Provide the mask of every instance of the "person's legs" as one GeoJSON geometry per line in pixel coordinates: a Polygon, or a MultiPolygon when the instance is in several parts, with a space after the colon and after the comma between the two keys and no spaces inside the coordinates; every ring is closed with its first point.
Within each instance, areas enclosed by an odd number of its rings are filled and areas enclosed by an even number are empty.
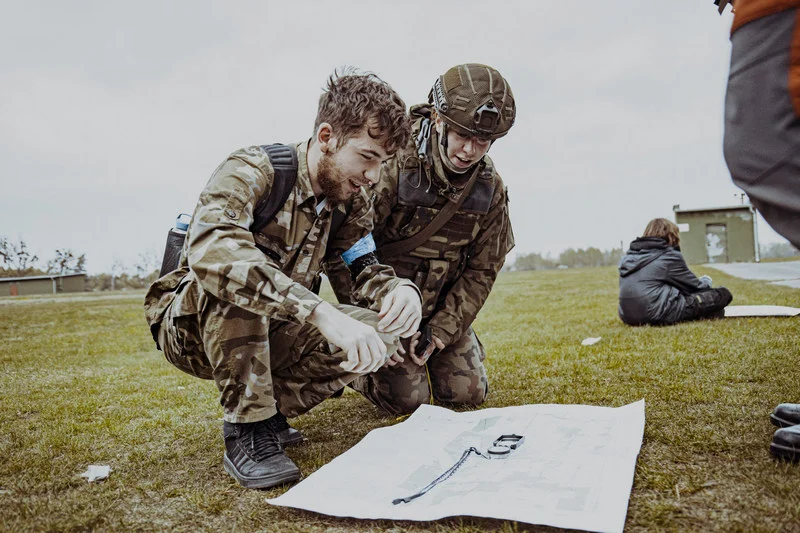
{"type": "MultiPolygon", "coordinates": [[[[411,360],[410,356],[404,355],[404,361],[393,366],[385,366],[371,374],[361,376],[349,383],[352,388],[359,392],[375,405],[385,411],[395,415],[407,414],[413,412],[419,405],[430,403],[431,396],[426,367],[418,365],[411,360]]],[[[404,347],[408,349],[408,343],[404,341],[404,347]]]]}
{"type": "Polygon", "coordinates": [[[800,100],[800,31],[797,21],[800,16],[799,10],[788,10],[747,23],[735,31],[731,38],[732,46],[731,64],[725,106],[724,154],[734,183],[747,193],[751,201],[771,226],[796,246],[800,248],[800,120],[797,113],[797,107],[800,100]]]}
{"type": "MultiPolygon", "coordinates": [[[[342,369],[340,364],[347,360],[347,354],[337,347],[330,345],[317,328],[310,324],[304,325],[282,324],[271,331],[272,365],[275,396],[282,413],[290,417],[297,416],[304,413],[355,380],[369,378],[383,372],[388,366],[370,375],[361,375],[348,372],[342,369]]],[[[346,314],[373,327],[378,323],[377,312],[349,305],[336,304],[335,307],[346,314]]],[[[388,355],[394,354],[400,344],[395,336],[379,334],[387,347],[388,355]]]]}
{"type": "Polygon", "coordinates": [[[299,479],[300,470],[284,453],[278,436],[277,413],[273,392],[270,365],[269,320],[222,301],[204,292],[190,273],[188,280],[180,287],[159,328],[158,339],[167,359],[181,370],[205,379],[214,379],[220,392],[220,401],[224,410],[223,436],[226,450],[223,459],[224,469],[241,484],[249,488],[265,488],[299,479]]]}
{"type": "Polygon", "coordinates": [[[732,301],[733,297],[729,290],[723,286],[719,288],[709,289],[685,296],[686,301],[686,305],[679,321],[688,321],[706,318],[724,318],[724,308],[732,301]]]}
{"type": "MultiPolygon", "coordinates": [[[[800,248],[800,9],[791,9],[746,23],[733,33],[731,63],[726,99],[724,144],[726,161],[735,184],[743,189],[768,223],[796,247],[800,248]]],[[[779,457],[795,460],[800,459],[800,425],[779,428],[775,433],[770,448],[771,453],[779,457]]],[[[798,404],[780,404],[770,417],[774,424],[784,426],[793,421],[800,412],[798,404]]]]}
{"type": "Polygon", "coordinates": [[[488,378],[483,362],[486,356],[485,351],[478,337],[470,327],[462,337],[431,358],[428,362],[428,367],[430,374],[434,400],[442,402],[465,405],[480,405],[485,401],[488,391],[488,378]]]}
{"type": "Polygon", "coordinates": [[[220,399],[224,412],[223,420],[234,423],[247,423],[266,419],[276,414],[269,368],[269,321],[204,293],[191,273],[187,281],[180,286],[160,325],[158,336],[160,346],[167,360],[180,369],[197,377],[214,380],[220,392],[220,399]]]}

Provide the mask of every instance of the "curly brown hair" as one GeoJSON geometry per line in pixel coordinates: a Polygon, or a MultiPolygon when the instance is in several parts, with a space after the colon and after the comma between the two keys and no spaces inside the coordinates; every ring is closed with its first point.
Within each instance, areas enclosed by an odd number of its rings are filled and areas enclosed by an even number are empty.
{"type": "Polygon", "coordinates": [[[329,123],[342,144],[367,125],[369,137],[380,140],[383,147],[390,155],[406,145],[410,136],[411,123],[406,111],[405,103],[389,84],[371,72],[362,73],[351,67],[336,70],[329,78],[327,85],[320,97],[318,111],[314,127],[315,133],[321,123],[329,123]]]}
{"type": "Polygon", "coordinates": [[[647,225],[642,236],[643,237],[656,237],[664,239],[669,246],[678,246],[680,242],[679,229],[676,224],[665,218],[657,218],[650,221],[647,225]]]}

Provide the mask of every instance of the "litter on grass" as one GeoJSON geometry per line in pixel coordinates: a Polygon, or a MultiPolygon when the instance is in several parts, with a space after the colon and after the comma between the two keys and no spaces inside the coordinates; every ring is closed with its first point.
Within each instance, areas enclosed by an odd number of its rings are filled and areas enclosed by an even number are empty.
{"type": "Polygon", "coordinates": [[[593,345],[600,341],[603,337],[589,337],[585,339],[580,343],[584,346],[588,346],[593,345]]]}
{"type": "Polygon", "coordinates": [[[111,469],[109,465],[89,465],[88,470],[80,475],[88,479],[86,480],[91,483],[91,482],[98,481],[108,478],[111,469]]]}

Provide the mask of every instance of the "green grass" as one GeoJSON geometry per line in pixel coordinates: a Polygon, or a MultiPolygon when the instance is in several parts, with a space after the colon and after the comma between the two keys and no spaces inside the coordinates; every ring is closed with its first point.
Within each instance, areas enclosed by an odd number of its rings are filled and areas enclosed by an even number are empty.
{"type": "MultiPolygon", "coordinates": [[[[222,469],[221,411],[213,384],[190,377],[168,364],[154,347],[143,318],[140,292],[113,298],[79,297],[0,299],[0,530],[11,531],[141,530],[214,531],[550,531],[554,529],[467,516],[424,523],[342,519],[267,505],[263,499],[281,494],[286,487],[265,491],[242,490],[222,469]],[[78,475],[90,464],[111,464],[110,479],[90,484],[78,475]]],[[[620,406],[643,398],[647,401],[645,439],[637,465],[626,525],[626,531],[800,531],[800,466],[772,460],[767,450],[773,430],[767,416],[776,403],[800,400],[800,354],[797,318],[747,318],[697,322],[668,327],[627,328],[616,317],[617,275],[613,268],[502,274],[475,327],[487,349],[491,391],[486,408],[531,403],[566,403],[620,406]],[[598,344],[584,348],[579,342],[587,336],[603,336],[598,344]]],[[[328,401],[293,422],[309,440],[288,452],[307,476],[358,442],[369,430],[396,422],[350,390],[342,399],[328,401]]],[[[697,268],[733,290],[735,304],[800,305],[800,291],[761,282],[737,280],[711,269],[697,268]]]]}
{"type": "Polygon", "coordinates": [[[796,261],[800,260],[800,256],[796,255],[794,256],[778,258],[763,258],[762,257],[761,262],[767,263],[776,262],[783,262],[796,261]]]}

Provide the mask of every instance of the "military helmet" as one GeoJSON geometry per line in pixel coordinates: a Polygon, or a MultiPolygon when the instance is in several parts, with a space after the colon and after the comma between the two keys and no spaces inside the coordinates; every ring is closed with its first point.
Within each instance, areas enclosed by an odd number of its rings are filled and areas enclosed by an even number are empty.
{"type": "Polygon", "coordinates": [[[516,108],[514,98],[510,87],[504,77],[495,69],[486,65],[470,63],[456,66],[451,68],[436,80],[429,96],[429,101],[434,107],[438,115],[448,124],[471,135],[481,138],[495,140],[507,134],[515,120],[516,108]]]}

